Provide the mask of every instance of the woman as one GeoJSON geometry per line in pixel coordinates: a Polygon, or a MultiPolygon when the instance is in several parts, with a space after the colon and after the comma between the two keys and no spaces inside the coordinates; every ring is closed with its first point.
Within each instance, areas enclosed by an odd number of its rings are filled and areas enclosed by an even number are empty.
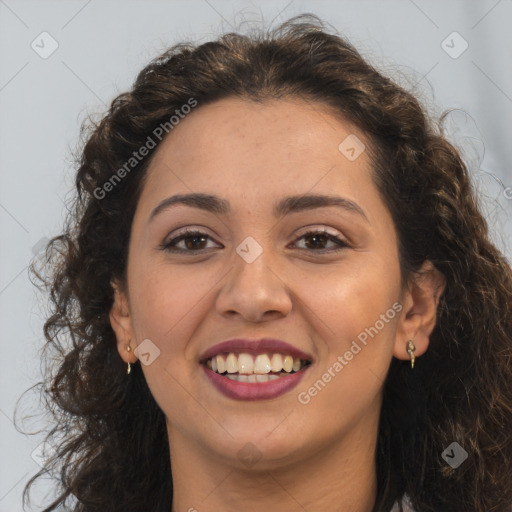
{"type": "Polygon", "coordinates": [[[507,511],[512,503],[512,275],[505,259],[491,242],[464,163],[414,97],[370,66],[348,42],[327,32],[317,17],[305,15],[288,21],[272,33],[248,37],[233,33],[199,46],[177,45],[142,69],[131,91],[118,96],[86,141],[78,170],[76,206],[62,235],[52,240],[49,283],[55,311],[44,326],[49,357],[59,356],[58,365],[48,375],[47,403],[57,419],[50,437],[57,453],[45,469],[61,472],[62,492],[46,512],[68,501],[74,511],[221,511],[244,510],[389,512],[408,506],[417,511],[507,511]]]}

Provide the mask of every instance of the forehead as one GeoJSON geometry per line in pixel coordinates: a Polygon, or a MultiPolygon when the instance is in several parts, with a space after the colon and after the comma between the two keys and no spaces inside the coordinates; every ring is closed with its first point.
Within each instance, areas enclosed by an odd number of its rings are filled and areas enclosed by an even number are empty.
{"type": "Polygon", "coordinates": [[[242,189],[244,197],[255,194],[265,194],[285,188],[289,194],[311,190],[326,192],[338,187],[362,191],[374,187],[370,175],[370,161],[367,151],[362,151],[357,158],[351,160],[343,152],[347,140],[367,144],[364,134],[337,116],[325,105],[300,99],[270,100],[259,102],[229,97],[203,106],[199,105],[176,126],[160,145],[149,169],[143,196],[159,196],[166,190],[209,192],[230,191],[240,194],[242,189]]]}

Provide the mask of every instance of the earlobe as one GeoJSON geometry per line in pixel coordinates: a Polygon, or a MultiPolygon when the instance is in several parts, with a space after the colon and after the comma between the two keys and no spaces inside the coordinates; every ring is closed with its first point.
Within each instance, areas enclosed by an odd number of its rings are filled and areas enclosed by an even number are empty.
{"type": "Polygon", "coordinates": [[[122,359],[127,363],[133,363],[137,359],[133,352],[133,347],[130,345],[134,337],[131,314],[128,301],[124,291],[117,281],[112,281],[111,284],[114,290],[114,300],[109,315],[111,326],[115,333],[117,341],[117,349],[122,359]]]}
{"type": "Polygon", "coordinates": [[[437,318],[437,308],[446,284],[445,276],[427,259],[423,264],[417,275],[410,284],[408,290],[404,292],[404,308],[398,322],[393,354],[396,358],[404,360],[412,359],[411,350],[407,350],[411,347],[410,340],[414,346],[414,358],[416,359],[427,351],[430,340],[430,336],[435,326],[437,318]]]}

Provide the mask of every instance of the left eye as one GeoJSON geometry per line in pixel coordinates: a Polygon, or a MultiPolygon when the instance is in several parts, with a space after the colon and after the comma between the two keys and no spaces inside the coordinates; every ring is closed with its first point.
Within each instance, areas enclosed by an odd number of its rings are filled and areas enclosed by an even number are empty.
{"type": "MultiPolygon", "coordinates": [[[[198,231],[186,231],[176,237],[171,239],[160,246],[161,249],[171,252],[199,252],[206,249],[205,244],[211,237],[206,233],[198,231]],[[180,247],[177,246],[184,241],[184,246],[180,247]]],[[[309,231],[298,238],[297,240],[305,239],[313,242],[305,245],[310,245],[310,247],[304,247],[305,250],[316,252],[336,252],[344,249],[350,247],[348,243],[336,236],[325,231],[309,231]],[[330,242],[334,243],[336,248],[326,248],[325,245],[330,242]]]]}
{"type": "MultiPolygon", "coordinates": [[[[319,251],[332,252],[336,252],[349,247],[349,244],[335,235],[329,233],[325,231],[309,231],[301,236],[298,240],[304,239],[308,239],[313,241],[313,248],[314,246],[317,250],[319,246],[329,242],[333,242],[338,248],[331,249],[327,249],[324,247],[320,247],[319,251]]],[[[311,248],[306,247],[307,250],[316,250],[311,248]]]]}

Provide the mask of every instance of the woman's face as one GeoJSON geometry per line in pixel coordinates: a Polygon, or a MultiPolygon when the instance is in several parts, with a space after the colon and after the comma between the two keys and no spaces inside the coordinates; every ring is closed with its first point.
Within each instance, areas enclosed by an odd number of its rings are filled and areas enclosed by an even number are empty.
{"type": "MultiPolygon", "coordinates": [[[[271,100],[260,103],[227,98],[196,109],[179,123],[157,149],[133,219],[127,275],[127,302],[113,316],[121,354],[127,360],[126,345],[131,338],[132,351],[144,341],[137,351],[148,386],[167,419],[170,439],[188,443],[204,455],[242,467],[252,457],[263,468],[295,462],[344,443],[360,446],[376,435],[383,384],[392,356],[408,358],[405,347],[408,336],[400,320],[410,305],[409,296],[401,291],[397,239],[392,219],[371,178],[371,166],[363,134],[332,116],[324,106],[299,100],[271,100]],[[205,194],[211,199],[169,203],[172,196],[205,194]],[[309,363],[295,373],[287,371],[293,362],[298,369],[300,354],[309,363]],[[256,343],[261,338],[280,340],[288,345],[256,343]],[[214,348],[221,342],[241,338],[247,341],[214,348]],[[233,378],[219,375],[223,363],[233,378]],[[200,233],[181,240],[185,230],[200,233]]],[[[122,293],[115,302],[122,305],[122,293]]]]}

